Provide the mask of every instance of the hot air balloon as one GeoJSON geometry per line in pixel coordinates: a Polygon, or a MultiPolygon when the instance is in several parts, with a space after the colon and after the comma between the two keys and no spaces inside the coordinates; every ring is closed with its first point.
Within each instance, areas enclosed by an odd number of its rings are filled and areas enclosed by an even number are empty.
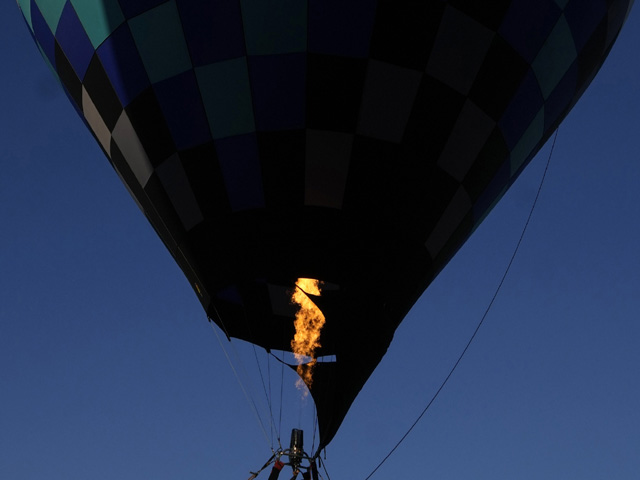
{"type": "Polygon", "coordinates": [[[17,0],[40,51],[116,171],[187,278],[208,316],[228,337],[244,340],[270,351],[292,351],[297,308],[289,299],[297,288],[321,310],[325,321],[311,356],[333,359],[313,366],[313,376],[306,383],[317,407],[320,452],[333,439],[356,396],[384,355],[400,322],[423,292],[492,209],[575,104],[602,65],[631,8],[630,0],[499,0],[487,3],[468,0],[324,0],[263,2],[256,0],[17,0]],[[322,292],[295,284],[300,277],[322,281],[322,292]]]}

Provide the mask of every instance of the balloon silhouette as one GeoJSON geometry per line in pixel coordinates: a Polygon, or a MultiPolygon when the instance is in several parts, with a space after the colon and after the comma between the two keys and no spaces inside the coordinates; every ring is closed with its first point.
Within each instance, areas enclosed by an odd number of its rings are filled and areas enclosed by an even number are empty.
{"type": "Polygon", "coordinates": [[[210,319],[231,336],[271,350],[291,351],[296,309],[289,301],[297,277],[324,281],[321,296],[306,292],[327,318],[315,356],[333,356],[334,361],[316,364],[310,390],[317,407],[321,449],[332,440],[354,399],[386,351],[398,325],[420,295],[497,202],[573,106],[601,66],[628,14],[630,0],[412,0],[17,0],[36,43],[116,171],[188,279],[210,319]]]}

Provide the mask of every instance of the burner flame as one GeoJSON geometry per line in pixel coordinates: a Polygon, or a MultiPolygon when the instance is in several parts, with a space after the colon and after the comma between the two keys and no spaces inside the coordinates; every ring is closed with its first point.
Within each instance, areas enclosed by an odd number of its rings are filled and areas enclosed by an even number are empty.
{"type": "Polygon", "coordinates": [[[299,389],[304,390],[305,397],[313,382],[313,370],[316,363],[315,352],[320,346],[320,333],[325,322],[325,318],[322,312],[307,295],[321,296],[321,282],[315,279],[299,278],[296,282],[296,287],[291,296],[291,301],[299,306],[294,324],[295,328],[295,335],[290,345],[298,363],[297,370],[300,377],[295,384],[299,389]]]}

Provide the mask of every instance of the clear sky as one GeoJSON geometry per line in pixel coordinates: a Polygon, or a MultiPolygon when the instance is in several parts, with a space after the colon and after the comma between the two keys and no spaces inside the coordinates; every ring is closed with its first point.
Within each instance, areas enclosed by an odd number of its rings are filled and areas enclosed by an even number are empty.
{"type": "MultiPolygon", "coordinates": [[[[0,3],[0,106],[0,478],[10,480],[45,479],[244,479],[270,456],[270,430],[265,437],[190,286],[125,189],[42,61],[13,0],[0,3]]],[[[495,479],[633,479],[640,470],[640,63],[640,9],[637,5],[599,75],[562,126],[539,202],[516,260],[482,329],[450,382],[411,435],[372,478],[495,479]]],[[[393,446],[420,413],[452,366],[492,297],[523,228],[549,154],[548,144],[475,234],[424,295],[399,328],[389,352],[359,396],[327,452],[326,465],[330,479],[364,479],[393,446]]],[[[246,380],[265,420],[264,395],[251,350],[237,346],[248,374],[246,380]]],[[[290,429],[299,425],[300,411],[285,405],[280,423],[277,407],[273,412],[286,444],[290,429]]],[[[276,385],[280,368],[272,365],[262,373],[276,385]]]]}

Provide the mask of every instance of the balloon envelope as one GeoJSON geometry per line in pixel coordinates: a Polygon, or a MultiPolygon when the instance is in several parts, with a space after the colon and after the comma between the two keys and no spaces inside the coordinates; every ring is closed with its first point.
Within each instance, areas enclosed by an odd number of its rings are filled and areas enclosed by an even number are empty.
{"type": "Polygon", "coordinates": [[[312,297],[327,317],[316,356],[332,356],[335,361],[317,364],[310,389],[318,409],[321,449],[333,438],[356,395],[384,354],[397,327],[415,301],[475,229],[577,101],[605,59],[630,9],[630,0],[500,0],[496,1],[282,0],[273,3],[256,0],[19,0],[25,19],[41,51],[115,169],[191,283],[209,317],[231,337],[243,339],[271,350],[290,350],[295,310],[288,298],[298,276],[325,281],[321,297],[312,297]]]}

